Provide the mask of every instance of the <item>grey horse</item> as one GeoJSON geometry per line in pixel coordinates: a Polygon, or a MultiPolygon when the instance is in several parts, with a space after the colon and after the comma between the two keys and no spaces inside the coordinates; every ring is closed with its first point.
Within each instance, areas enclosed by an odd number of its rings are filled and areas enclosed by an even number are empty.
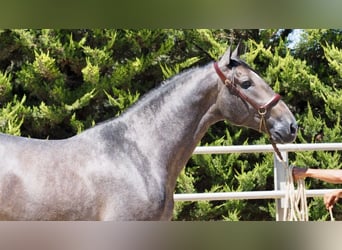
{"type": "Polygon", "coordinates": [[[289,143],[295,139],[297,130],[295,118],[288,108],[258,74],[239,58],[236,48],[232,54],[229,48],[218,62],[191,69],[179,74],[168,80],[159,87],[146,95],[119,117],[106,121],[70,138],[61,140],[40,140],[0,134],[0,220],[107,220],[121,221],[134,220],[171,220],[174,204],[173,197],[177,177],[201,139],[212,124],[224,119],[238,126],[243,126],[269,133],[272,140],[276,143],[289,143]]]}

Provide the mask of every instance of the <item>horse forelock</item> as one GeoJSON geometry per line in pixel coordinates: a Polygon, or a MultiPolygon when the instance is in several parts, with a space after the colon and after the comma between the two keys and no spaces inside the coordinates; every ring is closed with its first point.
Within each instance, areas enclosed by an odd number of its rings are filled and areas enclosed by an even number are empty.
{"type": "Polygon", "coordinates": [[[232,67],[242,66],[254,72],[259,75],[259,73],[245,62],[245,61],[239,58],[231,58],[229,65],[226,66],[233,68],[232,67]]]}

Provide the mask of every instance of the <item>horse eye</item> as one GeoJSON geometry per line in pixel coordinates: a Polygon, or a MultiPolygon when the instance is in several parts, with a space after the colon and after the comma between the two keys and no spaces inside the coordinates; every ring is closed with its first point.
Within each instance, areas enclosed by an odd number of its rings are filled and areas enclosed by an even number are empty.
{"type": "Polygon", "coordinates": [[[253,84],[249,81],[245,81],[241,83],[241,87],[244,89],[247,89],[253,84]]]}

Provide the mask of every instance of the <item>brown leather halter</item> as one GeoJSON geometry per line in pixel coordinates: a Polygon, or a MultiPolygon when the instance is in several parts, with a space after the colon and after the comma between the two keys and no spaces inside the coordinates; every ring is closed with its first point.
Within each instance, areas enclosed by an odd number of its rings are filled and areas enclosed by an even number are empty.
{"type": "Polygon", "coordinates": [[[237,95],[243,100],[251,105],[257,111],[260,116],[260,120],[259,131],[260,133],[262,128],[264,125],[264,127],[269,135],[270,135],[268,128],[266,124],[265,116],[270,109],[278,103],[281,98],[280,94],[275,94],[269,101],[262,105],[260,105],[243,93],[238,86],[234,81],[235,76],[234,69],[235,69],[233,66],[233,74],[232,79],[228,79],[223,73],[220,69],[217,62],[214,62],[214,67],[216,72],[222,81],[233,93],[237,95]]]}
{"type": "Polygon", "coordinates": [[[283,161],[283,158],[279,150],[276,145],[276,144],[272,139],[271,135],[266,123],[266,119],[265,116],[270,109],[278,103],[281,98],[281,96],[280,95],[276,93],[269,101],[262,105],[257,104],[257,103],[242,92],[240,90],[237,85],[234,81],[235,75],[234,70],[235,68],[233,66],[233,75],[231,80],[226,77],[220,69],[217,62],[214,62],[214,67],[216,72],[222,81],[228,88],[231,91],[237,95],[243,100],[250,104],[256,110],[260,116],[259,132],[262,132],[262,127],[264,127],[269,137],[270,137],[271,143],[279,159],[283,161]]]}

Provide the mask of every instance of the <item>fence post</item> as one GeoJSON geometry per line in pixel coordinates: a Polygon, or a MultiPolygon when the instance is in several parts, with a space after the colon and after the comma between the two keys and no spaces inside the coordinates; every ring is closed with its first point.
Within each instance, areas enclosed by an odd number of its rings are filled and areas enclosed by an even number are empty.
{"type": "MultiPolygon", "coordinates": [[[[279,160],[275,153],[274,154],[274,189],[277,190],[285,191],[286,187],[286,174],[283,163],[279,160]]],[[[277,199],[275,200],[276,204],[276,221],[283,221],[285,209],[284,204],[285,204],[285,200],[286,199],[282,198],[281,199],[277,199]]],[[[281,150],[281,154],[286,165],[287,167],[288,163],[288,153],[281,150]]]]}

